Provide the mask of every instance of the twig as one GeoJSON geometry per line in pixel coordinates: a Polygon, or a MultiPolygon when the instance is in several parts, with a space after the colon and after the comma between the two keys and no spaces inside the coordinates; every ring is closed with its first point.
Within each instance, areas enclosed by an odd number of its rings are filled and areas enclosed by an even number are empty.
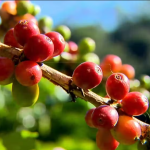
{"type": "MultiPolygon", "coordinates": [[[[78,97],[82,99],[91,103],[97,107],[97,106],[104,105],[112,105],[114,108],[117,105],[109,103],[112,101],[108,98],[104,98],[89,90],[90,91],[81,91],[77,86],[73,84],[72,79],[72,77],[66,75],[44,64],[41,64],[42,74],[43,72],[43,77],[48,79],[48,80],[56,85],[60,86],[67,92],[73,94],[78,97]]],[[[15,64],[17,64],[22,56],[23,52],[23,49],[16,48],[0,43],[0,56],[3,57],[7,57],[13,60],[15,64]]],[[[142,134],[141,138],[146,138],[150,143],[150,125],[143,122],[133,117],[140,125],[141,126],[142,134]]]]}

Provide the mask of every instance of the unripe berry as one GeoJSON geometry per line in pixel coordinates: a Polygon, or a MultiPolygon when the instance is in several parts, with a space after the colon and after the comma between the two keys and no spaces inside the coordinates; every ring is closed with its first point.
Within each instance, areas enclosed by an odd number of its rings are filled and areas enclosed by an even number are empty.
{"type": "Polygon", "coordinates": [[[92,116],[92,120],[93,124],[96,128],[100,128],[102,127],[108,129],[109,129],[113,128],[116,124],[118,120],[119,115],[118,114],[118,113],[115,108],[112,107],[107,105],[102,105],[98,107],[93,111],[92,116]]]}
{"type": "Polygon", "coordinates": [[[21,84],[16,80],[14,80],[12,86],[12,95],[13,97],[15,102],[19,105],[23,107],[28,107],[34,104],[38,100],[39,94],[39,88],[38,84],[34,84],[33,86],[24,86],[21,84]]]}
{"type": "Polygon", "coordinates": [[[77,67],[74,71],[72,77],[74,83],[79,87],[85,89],[85,90],[94,88],[95,87],[101,83],[103,75],[102,72],[101,68],[96,64],[92,62],[86,62],[82,63],[78,66],[77,67]]]}
{"type": "Polygon", "coordinates": [[[115,140],[111,134],[110,130],[103,128],[99,128],[99,129],[96,135],[96,141],[97,147],[101,150],[114,150],[118,147],[119,143],[117,140],[115,140]]]}
{"type": "Polygon", "coordinates": [[[40,62],[44,61],[49,58],[51,57],[51,59],[53,54],[54,48],[54,47],[53,43],[51,39],[45,35],[41,34],[37,34],[39,35],[35,35],[31,37],[25,45],[24,48],[24,53],[27,58],[31,60],[36,62],[40,62]]]}
{"type": "Polygon", "coordinates": [[[91,108],[93,109],[88,110],[85,117],[85,122],[86,120],[87,125],[93,128],[96,126],[93,125],[92,118],[92,114],[95,109],[96,108],[91,108]]]}
{"type": "Polygon", "coordinates": [[[133,79],[135,75],[135,69],[133,68],[134,67],[128,64],[123,64],[121,67],[120,72],[126,75],[129,79],[133,79]]]}
{"type": "Polygon", "coordinates": [[[28,39],[34,35],[40,34],[39,28],[38,27],[33,21],[29,20],[21,20],[15,25],[14,30],[14,35],[16,39],[20,45],[24,46],[28,40],[28,39]]]}
{"type": "Polygon", "coordinates": [[[140,115],[146,112],[148,108],[149,105],[148,100],[146,96],[139,92],[131,92],[129,93],[123,98],[121,103],[122,105],[123,110],[129,115],[140,115]]]}
{"type": "Polygon", "coordinates": [[[120,100],[124,98],[129,91],[130,86],[129,81],[129,80],[124,74],[120,73],[113,73],[112,75],[107,78],[106,85],[106,90],[107,94],[111,99],[116,100],[120,100]]]}
{"type": "Polygon", "coordinates": [[[108,54],[110,55],[106,55],[103,60],[101,64],[100,65],[100,66],[102,69],[104,77],[107,77],[111,75],[113,71],[113,73],[115,73],[119,72],[121,68],[122,64],[122,61],[120,57],[116,55],[108,54]]]}
{"type": "Polygon", "coordinates": [[[31,86],[38,83],[42,77],[42,72],[40,67],[36,62],[30,61],[24,61],[20,63],[16,66],[15,72],[15,76],[18,82],[23,85],[26,86],[31,86]]]}
{"type": "Polygon", "coordinates": [[[120,115],[119,118],[117,125],[112,129],[111,130],[112,136],[121,144],[130,145],[135,143],[137,138],[139,138],[141,135],[141,128],[140,126],[132,117],[124,115],[120,115]]]}

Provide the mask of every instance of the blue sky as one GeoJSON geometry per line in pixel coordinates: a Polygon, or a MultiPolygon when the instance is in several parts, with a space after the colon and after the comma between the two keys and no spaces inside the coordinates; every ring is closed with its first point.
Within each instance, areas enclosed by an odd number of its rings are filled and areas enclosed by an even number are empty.
{"type": "Polygon", "coordinates": [[[37,16],[37,20],[38,19],[43,16],[50,16],[53,20],[54,26],[61,24],[65,24],[73,26],[81,25],[94,24],[99,24],[103,27],[102,28],[108,31],[110,31],[116,28],[118,24],[119,20],[122,16],[125,16],[132,20],[136,19],[137,14],[138,15],[144,14],[150,14],[150,2],[148,1],[127,1],[129,0],[123,1],[112,1],[105,0],[107,1],[30,1],[34,4],[38,4],[41,8],[41,13],[37,16]]]}
{"type": "Polygon", "coordinates": [[[46,15],[51,16],[54,22],[54,26],[55,26],[62,23],[72,25],[76,25],[97,24],[101,24],[102,27],[106,30],[110,31],[116,28],[118,24],[119,18],[118,12],[120,12],[122,16],[125,15],[129,18],[133,19],[138,15],[140,15],[144,13],[146,14],[149,10],[150,2],[146,1],[32,1],[32,3],[40,5],[42,12],[36,17],[39,18],[46,15]]]}

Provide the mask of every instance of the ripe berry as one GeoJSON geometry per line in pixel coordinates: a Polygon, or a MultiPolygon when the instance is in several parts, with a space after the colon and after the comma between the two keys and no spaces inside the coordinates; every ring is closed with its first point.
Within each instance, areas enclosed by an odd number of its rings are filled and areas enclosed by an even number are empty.
{"type": "Polygon", "coordinates": [[[106,90],[107,94],[111,99],[116,100],[120,100],[124,98],[129,91],[130,86],[129,81],[129,80],[124,74],[120,73],[113,73],[112,75],[107,78],[106,85],[106,90]]]}
{"type": "Polygon", "coordinates": [[[133,79],[135,75],[135,70],[131,65],[127,64],[123,64],[121,67],[120,72],[126,75],[129,79],[133,79]]]}
{"type": "Polygon", "coordinates": [[[102,72],[101,68],[96,64],[92,62],[86,62],[82,63],[78,66],[76,68],[73,73],[72,78],[74,83],[79,87],[85,89],[85,90],[94,88],[95,87],[101,83],[103,75],[102,72]]]}
{"type": "Polygon", "coordinates": [[[8,45],[19,48],[23,48],[22,47],[16,40],[14,36],[14,28],[10,28],[12,29],[8,30],[4,37],[4,44],[8,45]]]}
{"type": "Polygon", "coordinates": [[[92,114],[95,109],[96,108],[91,108],[93,109],[88,110],[85,117],[85,122],[86,120],[87,125],[93,128],[95,127],[93,124],[92,120],[91,116],[92,118],[92,114]]]}
{"type": "Polygon", "coordinates": [[[129,93],[123,98],[121,103],[122,105],[123,110],[129,115],[140,115],[146,112],[148,108],[149,105],[148,100],[146,96],[139,92],[131,92],[129,93]]]}
{"type": "Polygon", "coordinates": [[[40,67],[36,62],[30,61],[24,61],[20,63],[16,66],[15,73],[16,78],[19,83],[25,86],[31,86],[38,83],[42,77],[42,72],[40,67]]]}
{"type": "Polygon", "coordinates": [[[71,41],[68,42],[69,50],[68,52],[72,54],[78,54],[78,46],[75,42],[71,41]]]}
{"type": "Polygon", "coordinates": [[[60,33],[56,32],[49,32],[45,34],[47,36],[51,39],[54,45],[54,51],[52,57],[54,57],[61,54],[63,51],[65,47],[65,41],[63,37],[60,33]]]}
{"type": "Polygon", "coordinates": [[[9,78],[13,75],[15,66],[14,65],[14,64],[11,59],[4,57],[0,57],[0,81],[3,81],[9,78]]]}
{"type": "Polygon", "coordinates": [[[24,48],[24,53],[27,58],[31,60],[36,62],[40,62],[46,60],[46,59],[51,57],[51,59],[53,54],[54,48],[54,47],[53,43],[51,39],[45,35],[41,34],[37,34],[39,35],[35,35],[31,37],[25,45],[24,48]]]}
{"type": "Polygon", "coordinates": [[[38,100],[39,94],[39,88],[38,84],[36,84],[32,86],[24,86],[21,84],[16,80],[14,80],[12,86],[12,95],[14,99],[15,102],[19,105],[23,107],[27,107],[32,105],[38,100]]]}
{"type": "Polygon", "coordinates": [[[101,150],[114,150],[118,147],[119,143],[117,140],[115,140],[111,134],[110,130],[102,128],[99,128],[99,129],[96,135],[96,141],[97,147],[101,150]]]}
{"type": "Polygon", "coordinates": [[[119,72],[121,68],[122,64],[122,61],[120,57],[116,55],[108,54],[110,55],[106,55],[102,62],[100,66],[101,66],[103,73],[104,77],[107,77],[111,75],[113,71],[113,73],[115,73],[119,72]]]}
{"type": "Polygon", "coordinates": [[[112,107],[107,105],[102,105],[98,107],[93,111],[92,116],[92,120],[93,124],[96,128],[100,128],[102,127],[108,129],[109,129],[113,128],[116,124],[118,120],[119,115],[118,114],[118,113],[115,108],[112,107]]]}
{"type": "Polygon", "coordinates": [[[140,137],[141,133],[141,128],[140,126],[132,117],[124,115],[120,115],[119,118],[117,125],[112,129],[111,130],[112,136],[121,144],[130,145],[135,143],[136,142],[136,138],[137,139],[140,137]]]}
{"type": "Polygon", "coordinates": [[[16,39],[20,45],[24,46],[28,40],[28,39],[34,35],[40,34],[39,28],[38,27],[33,21],[29,20],[21,20],[15,25],[14,30],[14,35],[16,39]]]}

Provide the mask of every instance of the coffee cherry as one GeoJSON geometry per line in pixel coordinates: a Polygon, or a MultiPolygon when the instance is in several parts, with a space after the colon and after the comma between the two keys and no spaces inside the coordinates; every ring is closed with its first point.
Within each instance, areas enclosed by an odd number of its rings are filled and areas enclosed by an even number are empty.
{"type": "Polygon", "coordinates": [[[50,32],[52,28],[53,22],[52,18],[48,16],[47,16],[40,18],[38,21],[38,25],[41,32],[41,33],[45,33],[50,32]]]}
{"type": "Polygon", "coordinates": [[[34,8],[33,4],[29,1],[18,1],[17,4],[17,15],[20,15],[21,16],[28,13],[31,14],[33,12],[34,8]]]}
{"type": "Polygon", "coordinates": [[[42,77],[42,72],[40,67],[36,62],[30,61],[24,61],[20,63],[16,66],[15,72],[15,76],[18,82],[23,85],[26,86],[31,86],[38,83],[42,77]]]}
{"type": "Polygon", "coordinates": [[[29,14],[27,14],[20,16],[16,16],[15,15],[14,20],[17,24],[20,20],[27,20],[31,21],[35,24],[38,25],[38,23],[36,19],[33,15],[29,14]]]}
{"type": "Polygon", "coordinates": [[[0,57],[0,81],[3,81],[9,78],[13,75],[15,66],[14,65],[14,64],[11,59],[4,57],[0,57]]]}
{"type": "Polygon", "coordinates": [[[64,38],[65,40],[69,40],[71,36],[71,31],[70,30],[67,26],[63,25],[60,25],[56,27],[55,30],[55,31],[60,33],[64,38]]]}
{"type": "Polygon", "coordinates": [[[32,86],[24,86],[21,84],[16,80],[14,80],[12,86],[12,95],[15,102],[19,105],[23,107],[27,107],[32,105],[38,100],[39,94],[39,88],[38,84],[36,84],[32,86]]]}
{"type": "Polygon", "coordinates": [[[5,1],[1,6],[1,10],[5,11],[10,14],[12,15],[16,15],[17,13],[16,7],[16,3],[13,1],[5,1]]]}
{"type": "Polygon", "coordinates": [[[113,128],[116,124],[118,120],[119,115],[118,114],[118,113],[115,108],[112,107],[107,105],[102,105],[98,107],[93,111],[92,116],[92,120],[93,124],[96,128],[100,128],[102,127],[108,129],[109,129],[113,128]]]}
{"type": "Polygon", "coordinates": [[[103,128],[99,128],[99,129],[96,135],[96,141],[97,147],[101,150],[114,150],[118,147],[119,143],[117,140],[115,140],[111,134],[110,130],[103,128]]]}
{"type": "Polygon", "coordinates": [[[93,125],[92,118],[92,114],[95,109],[96,108],[91,108],[93,109],[88,110],[85,117],[85,120],[88,126],[94,128],[96,126],[93,125]]]}
{"type": "Polygon", "coordinates": [[[98,55],[94,53],[87,53],[84,55],[80,55],[82,56],[78,58],[81,59],[79,61],[85,62],[86,61],[90,61],[97,64],[98,66],[100,63],[100,59],[98,55]]]}
{"type": "Polygon", "coordinates": [[[107,94],[111,99],[116,100],[120,100],[124,98],[129,91],[130,86],[129,81],[129,80],[124,74],[120,73],[113,73],[112,75],[107,78],[106,85],[106,90],[107,94]]]}
{"type": "Polygon", "coordinates": [[[141,128],[139,124],[131,117],[130,116],[120,115],[119,118],[117,125],[112,129],[111,130],[112,136],[121,144],[129,145],[134,144],[139,137],[140,137],[141,133],[141,128]]]}
{"type": "Polygon", "coordinates": [[[88,37],[81,39],[81,42],[80,40],[78,47],[79,45],[78,49],[79,47],[79,53],[83,55],[84,54],[88,53],[89,52],[93,52],[94,51],[96,46],[95,41],[91,38],[88,37]]]}
{"type": "Polygon", "coordinates": [[[72,78],[74,83],[79,87],[85,89],[85,90],[94,88],[95,87],[101,83],[103,75],[102,72],[101,68],[96,64],[92,62],[86,62],[82,63],[78,66],[76,68],[73,73],[72,78]]]}
{"type": "Polygon", "coordinates": [[[37,34],[39,35],[35,35],[31,37],[25,45],[24,48],[24,53],[27,58],[33,61],[37,62],[41,62],[47,59],[48,58],[52,58],[53,53],[54,49],[54,47],[53,43],[51,39],[45,35],[41,34],[37,34]]]}
{"type": "Polygon", "coordinates": [[[38,27],[34,22],[30,20],[31,21],[27,20],[21,20],[15,25],[14,30],[14,35],[16,39],[20,45],[24,46],[28,40],[28,39],[34,35],[40,34],[39,28],[38,27]]]}
{"type": "Polygon", "coordinates": [[[33,5],[33,10],[32,15],[34,16],[38,15],[41,11],[41,9],[39,5],[33,5]]]}
{"type": "Polygon", "coordinates": [[[122,61],[120,57],[116,55],[108,54],[110,55],[106,55],[103,60],[101,64],[100,65],[100,66],[102,69],[104,77],[107,77],[111,75],[113,71],[113,73],[121,72],[120,71],[122,65],[122,61]]]}
{"type": "Polygon", "coordinates": [[[8,30],[4,37],[4,44],[8,45],[19,48],[23,48],[22,47],[16,40],[14,36],[14,28],[12,28],[8,30]]]}
{"type": "Polygon", "coordinates": [[[121,67],[120,72],[126,75],[129,79],[133,79],[135,76],[135,69],[133,68],[134,67],[128,64],[123,64],[121,67]]]}
{"type": "Polygon", "coordinates": [[[68,42],[69,50],[68,52],[72,54],[78,54],[78,46],[75,42],[71,41],[68,42]]]}
{"type": "Polygon", "coordinates": [[[150,76],[148,75],[143,75],[140,77],[140,81],[142,82],[140,82],[142,87],[147,88],[145,89],[150,89],[150,76]]]}
{"type": "Polygon", "coordinates": [[[139,92],[131,92],[129,93],[123,98],[121,103],[122,105],[123,110],[129,115],[140,115],[146,112],[148,108],[149,105],[148,100],[146,96],[139,92]]]}
{"type": "Polygon", "coordinates": [[[63,51],[65,47],[65,43],[66,44],[64,39],[62,35],[60,33],[56,32],[49,32],[45,34],[47,36],[51,39],[54,45],[54,51],[52,57],[54,57],[61,54],[63,51]]]}

